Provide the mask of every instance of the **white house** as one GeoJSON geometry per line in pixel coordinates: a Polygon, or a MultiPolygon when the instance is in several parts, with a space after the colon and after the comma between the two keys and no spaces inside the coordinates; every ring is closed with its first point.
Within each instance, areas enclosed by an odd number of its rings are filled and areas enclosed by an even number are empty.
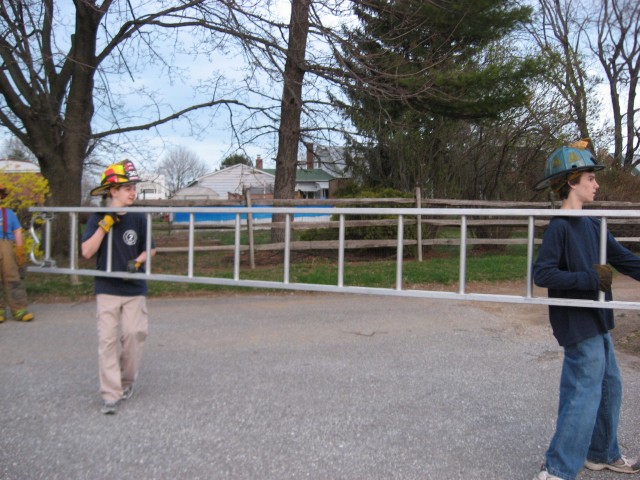
{"type": "Polygon", "coordinates": [[[3,158],[5,159],[0,159],[0,172],[5,173],[40,173],[40,169],[38,165],[34,163],[26,161],[9,159],[3,158]]]}
{"type": "Polygon", "coordinates": [[[166,184],[166,179],[164,175],[160,174],[155,174],[141,173],[140,176],[143,181],[137,184],[137,198],[145,200],[163,200],[169,198],[169,191],[166,184]]]}
{"type": "Polygon", "coordinates": [[[204,194],[209,198],[228,199],[230,195],[241,195],[248,189],[255,193],[272,193],[275,180],[274,175],[243,164],[237,164],[230,167],[203,175],[188,186],[176,192],[173,198],[180,198],[184,199],[195,198],[202,199],[204,194]]]}
{"type": "Polygon", "coordinates": [[[177,191],[172,197],[173,199],[180,200],[201,200],[220,199],[218,193],[206,187],[199,186],[196,181],[184,188],[177,191]]]}

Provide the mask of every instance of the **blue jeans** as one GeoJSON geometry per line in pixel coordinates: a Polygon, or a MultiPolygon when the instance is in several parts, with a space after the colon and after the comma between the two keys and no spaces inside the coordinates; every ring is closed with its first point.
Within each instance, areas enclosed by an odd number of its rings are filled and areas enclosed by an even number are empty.
{"type": "Polygon", "coordinates": [[[565,347],[565,352],[561,378],[558,416],[556,430],[547,452],[545,465],[548,472],[567,480],[574,480],[587,459],[599,463],[608,463],[618,460],[621,456],[617,439],[617,432],[622,394],[622,383],[615,356],[613,344],[609,333],[586,339],[573,345],[565,347]]]}

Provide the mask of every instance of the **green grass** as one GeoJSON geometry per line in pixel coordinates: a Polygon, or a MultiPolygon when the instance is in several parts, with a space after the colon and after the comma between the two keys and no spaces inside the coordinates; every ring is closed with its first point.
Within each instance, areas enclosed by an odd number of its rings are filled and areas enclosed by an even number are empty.
{"type": "MultiPolygon", "coordinates": [[[[500,251],[489,252],[486,248],[470,245],[468,249],[466,282],[497,282],[526,279],[526,245],[509,246],[500,251]]],[[[409,257],[403,263],[403,283],[406,288],[430,288],[434,285],[453,285],[459,281],[459,246],[440,245],[425,249],[425,258],[423,263],[409,257]]],[[[381,249],[362,253],[348,252],[344,267],[344,286],[395,288],[396,276],[395,249],[381,249]]],[[[93,297],[93,277],[79,276],[77,284],[71,284],[70,276],[50,274],[30,273],[25,281],[30,301],[78,301],[93,297]]],[[[337,285],[338,279],[337,252],[292,252],[289,279],[290,283],[337,285]]],[[[282,282],[284,278],[282,252],[256,252],[256,269],[250,270],[247,252],[241,255],[240,279],[282,282]]],[[[149,297],[202,295],[235,292],[251,292],[249,288],[230,287],[193,283],[149,281],[149,297]]],[[[194,273],[195,277],[233,278],[233,252],[209,252],[194,253],[194,273]]],[[[186,276],[188,257],[186,252],[158,253],[152,263],[152,273],[186,276]]],[[[195,234],[196,246],[217,245],[234,245],[235,230],[198,229],[195,234]]],[[[171,231],[157,231],[155,237],[157,246],[187,246],[188,231],[175,229],[171,231]]],[[[254,238],[256,244],[270,243],[270,230],[256,230],[254,238]]],[[[441,228],[438,233],[439,238],[459,238],[459,228],[441,228]]],[[[96,261],[80,259],[79,268],[93,269],[96,261]]],[[[248,245],[248,233],[244,229],[241,233],[241,244],[248,245]]],[[[513,237],[526,236],[526,232],[513,230],[513,237]]],[[[292,240],[299,239],[304,233],[295,231],[292,240]]],[[[405,254],[409,256],[415,254],[415,249],[407,248],[405,254]]]]}
{"type": "MultiPolygon", "coordinates": [[[[507,253],[501,254],[474,254],[467,257],[467,282],[496,282],[526,279],[526,255],[507,253]]],[[[78,285],[71,285],[69,276],[64,275],[30,273],[25,281],[30,302],[60,300],[76,301],[93,296],[93,278],[80,275],[78,285]]],[[[459,270],[459,257],[453,255],[426,259],[422,263],[411,259],[403,261],[403,281],[406,286],[419,289],[421,285],[451,285],[458,282],[459,270]]],[[[394,288],[396,276],[396,260],[346,261],[344,269],[344,285],[351,286],[394,288]]],[[[337,285],[338,273],[337,260],[306,256],[302,261],[291,262],[289,278],[290,283],[337,285]]],[[[192,283],[149,281],[149,297],[198,295],[216,293],[247,291],[252,289],[192,283]]],[[[223,278],[233,278],[233,265],[227,259],[223,262],[213,254],[198,254],[196,264],[201,269],[195,275],[223,278]],[[208,258],[211,268],[203,268],[208,258]]],[[[282,262],[250,270],[244,257],[240,270],[240,279],[245,280],[258,280],[280,282],[284,279],[282,262]]],[[[183,263],[178,262],[179,268],[172,264],[177,259],[177,255],[158,255],[154,261],[153,273],[187,274],[183,263]]]]}

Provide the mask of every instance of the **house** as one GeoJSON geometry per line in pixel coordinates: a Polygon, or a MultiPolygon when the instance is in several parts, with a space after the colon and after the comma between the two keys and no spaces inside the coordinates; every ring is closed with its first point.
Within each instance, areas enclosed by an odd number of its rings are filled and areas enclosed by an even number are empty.
{"type": "Polygon", "coordinates": [[[175,193],[173,198],[186,199],[207,199],[211,198],[222,199],[233,198],[238,195],[242,196],[247,189],[251,189],[252,193],[273,194],[273,186],[276,178],[273,174],[242,164],[237,164],[230,167],[203,175],[186,187],[175,193]]]}
{"type": "MultiPolygon", "coordinates": [[[[329,198],[329,190],[330,182],[335,178],[324,170],[318,170],[296,169],[295,193],[298,198],[311,199],[324,199],[329,198]]],[[[272,174],[275,179],[275,169],[263,169],[262,171],[272,174]]]]}
{"type": "Polygon", "coordinates": [[[198,186],[197,181],[184,188],[177,191],[172,197],[173,199],[182,200],[202,200],[219,199],[218,193],[206,187],[198,186]]]}
{"type": "MultiPolygon", "coordinates": [[[[275,169],[264,169],[262,160],[259,156],[256,160],[256,168],[241,164],[237,164],[230,167],[201,176],[188,186],[176,192],[172,198],[176,199],[195,200],[222,199],[243,200],[247,191],[250,191],[252,199],[273,199],[275,179],[275,169]]],[[[298,169],[296,173],[296,198],[327,198],[329,186],[329,181],[334,178],[325,171],[298,169]]],[[[235,221],[235,215],[224,213],[198,213],[195,222],[228,223],[235,221]]],[[[295,218],[299,221],[321,221],[330,219],[330,215],[310,214],[296,214],[295,218]]],[[[254,214],[254,222],[271,222],[271,214],[254,214]]],[[[186,222],[189,218],[177,213],[174,218],[174,222],[186,222]]],[[[241,220],[246,221],[244,213],[241,220]]]]}
{"type": "MultiPolygon", "coordinates": [[[[175,193],[173,199],[195,199],[199,200],[216,199],[242,199],[249,190],[253,199],[273,198],[276,169],[263,169],[263,159],[258,155],[255,167],[239,164],[201,176],[189,185],[175,193]]],[[[307,156],[302,168],[296,170],[295,192],[297,198],[312,199],[328,199],[341,181],[349,178],[345,161],[343,147],[326,147],[320,146],[313,150],[313,144],[307,144],[307,156]]]]}
{"type": "Polygon", "coordinates": [[[40,173],[40,169],[38,165],[34,163],[26,161],[4,158],[0,160],[0,172],[5,173],[40,173]]]}
{"type": "Polygon", "coordinates": [[[169,198],[169,192],[166,181],[165,175],[159,174],[149,174],[141,173],[140,177],[144,180],[137,185],[137,198],[144,200],[163,200],[169,198]]]}
{"type": "Polygon", "coordinates": [[[311,169],[318,170],[322,170],[328,173],[337,179],[346,179],[351,177],[346,164],[345,155],[346,147],[324,146],[319,145],[314,148],[314,144],[306,144],[307,150],[307,170],[311,164],[311,169]]]}

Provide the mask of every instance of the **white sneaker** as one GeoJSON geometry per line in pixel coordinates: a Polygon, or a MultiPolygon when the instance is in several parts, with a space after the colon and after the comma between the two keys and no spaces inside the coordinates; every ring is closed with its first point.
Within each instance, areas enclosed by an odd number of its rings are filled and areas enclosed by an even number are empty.
{"type": "Polygon", "coordinates": [[[549,474],[546,469],[542,469],[533,479],[534,480],[564,480],[559,477],[549,474]]]}
{"type": "Polygon", "coordinates": [[[640,461],[628,459],[622,455],[621,458],[609,464],[605,463],[600,463],[592,462],[588,460],[585,463],[585,467],[590,470],[599,471],[607,469],[620,473],[630,473],[628,474],[636,473],[640,471],[640,461]]]}

